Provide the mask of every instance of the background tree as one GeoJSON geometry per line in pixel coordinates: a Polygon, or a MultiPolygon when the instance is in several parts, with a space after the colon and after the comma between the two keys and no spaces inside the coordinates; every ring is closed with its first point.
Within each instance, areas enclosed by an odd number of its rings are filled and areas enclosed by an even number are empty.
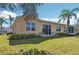
{"type": "MultiPolygon", "coordinates": [[[[16,11],[16,6],[18,6],[14,3],[0,3],[0,12],[7,11],[15,13],[16,12],[15,9],[16,11]]],[[[1,17],[3,18],[0,18],[0,24],[2,29],[3,22],[4,23],[8,24],[9,23],[5,21],[8,19],[4,20],[5,17],[1,17]]],[[[10,20],[10,26],[11,28],[12,19],[11,15],[8,15],[10,20]]]]}
{"type": "Polygon", "coordinates": [[[17,5],[22,9],[23,17],[24,15],[27,16],[31,16],[31,18],[39,17],[38,16],[37,10],[39,6],[43,5],[44,4],[36,3],[21,3],[17,5]]]}
{"type": "Polygon", "coordinates": [[[9,15],[10,27],[11,28],[13,20],[14,20],[14,17],[11,17],[11,15],[9,15]]]}
{"type": "Polygon", "coordinates": [[[69,33],[69,31],[70,19],[72,19],[73,15],[74,16],[76,20],[77,16],[75,11],[79,11],[79,9],[77,8],[75,8],[71,10],[70,9],[66,9],[62,10],[62,11],[58,18],[59,18],[58,24],[62,19],[63,21],[63,22],[67,20],[67,33],[69,33]]]}
{"type": "Polygon", "coordinates": [[[0,26],[1,30],[3,27],[3,23],[9,24],[8,23],[8,21],[7,23],[4,17],[0,17],[0,26]]]}

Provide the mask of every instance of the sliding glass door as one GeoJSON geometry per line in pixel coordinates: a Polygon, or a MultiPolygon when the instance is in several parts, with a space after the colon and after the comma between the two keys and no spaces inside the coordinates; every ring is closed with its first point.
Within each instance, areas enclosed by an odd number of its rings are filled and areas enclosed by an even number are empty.
{"type": "Polygon", "coordinates": [[[42,27],[42,33],[46,35],[51,34],[51,25],[45,25],[45,23],[42,27]]]}

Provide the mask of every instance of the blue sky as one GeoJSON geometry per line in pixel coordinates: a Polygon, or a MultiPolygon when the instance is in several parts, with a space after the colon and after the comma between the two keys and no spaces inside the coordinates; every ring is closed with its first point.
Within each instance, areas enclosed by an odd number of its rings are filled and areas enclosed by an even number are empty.
{"type": "Polygon", "coordinates": [[[78,7],[79,7],[79,3],[51,3],[49,4],[43,4],[43,5],[39,7],[38,12],[40,18],[53,18],[54,19],[58,17],[56,16],[60,16],[59,15],[63,9],[72,9],[78,7]]]}

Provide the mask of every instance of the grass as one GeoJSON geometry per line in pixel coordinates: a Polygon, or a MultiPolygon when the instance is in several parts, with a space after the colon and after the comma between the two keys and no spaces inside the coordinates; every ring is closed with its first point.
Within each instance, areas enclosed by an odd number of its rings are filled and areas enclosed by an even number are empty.
{"type": "Polygon", "coordinates": [[[0,35],[0,46],[7,45],[9,45],[9,41],[7,40],[8,36],[6,35],[0,35]]]}
{"type": "MultiPolygon", "coordinates": [[[[7,40],[8,36],[5,35],[0,35],[0,47],[5,48],[5,49],[3,49],[4,52],[3,53],[1,53],[3,51],[0,49],[0,54],[10,54],[8,52],[15,53],[15,54],[19,52],[19,50],[24,49],[24,50],[27,50],[32,48],[33,49],[33,48],[36,48],[40,50],[44,50],[44,51],[47,51],[49,54],[65,54],[66,55],[66,54],[68,55],[68,54],[79,54],[79,36],[76,37],[76,36],[71,36],[71,37],[62,37],[62,38],[32,38],[32,39],[26,39],[26,40],[23,40],[21,42],[24,42],[24,44],[22,43],[22,44],[21,43],[20,44],[16,44],[16,45],[9,45],[9,41],[7,40]],[[7,51],[7,49],[9,48],[9,50],[7,51]],[[10,47],[7,46],[10,46],[10,47]],[[28,43],[28,42],[30,42],[28,43]],[[10,49],[10,48],[12,48],[10,49]],[[13,49],[11,50],[11,49],[13,49]],[[26,41],[26,42],[25,41],[26,41]],[[6,48],[7,47],[7,48],[6,48]],[[10,51],[9,50],[10,50],[10,51]],[[12,52],[11,51],[12,51],[12,52]]],[[[18,41],[16,40],[16,41],[18,41]]],[[[19,41],[20,42],[20,41],[19,41]]]]}

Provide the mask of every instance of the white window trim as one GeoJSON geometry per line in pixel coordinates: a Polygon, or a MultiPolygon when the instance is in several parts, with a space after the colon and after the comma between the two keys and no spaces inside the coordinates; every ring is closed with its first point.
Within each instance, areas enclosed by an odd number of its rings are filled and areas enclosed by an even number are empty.
{"type": "MultiPolygon", "coordinates": [[[[30,26],[30,30],[28,31],[32,31],[32,27],[33,27],[34,27],[34,26],[31,25],[33,24],[32,23],[36,24],[33,22],[29,21],[30,25],[29,28],[30,26]]],[[[26,24],[26,28],[28,27],[26,24]]],[[[35,28],[37,27],[35,25],[35,28]]],[[[27,31],[28,30],[26,30],[26,31],[27,31]]]]}
{"type": "Polygon", "coordinates": [[[57,32],[61,32],[61,26],[58,26],[56,30],[57,32]],[[59,31],[60,28],[60,31],[59,31]],[[58,30],[58,31],[57,31],[58,30]]]}

